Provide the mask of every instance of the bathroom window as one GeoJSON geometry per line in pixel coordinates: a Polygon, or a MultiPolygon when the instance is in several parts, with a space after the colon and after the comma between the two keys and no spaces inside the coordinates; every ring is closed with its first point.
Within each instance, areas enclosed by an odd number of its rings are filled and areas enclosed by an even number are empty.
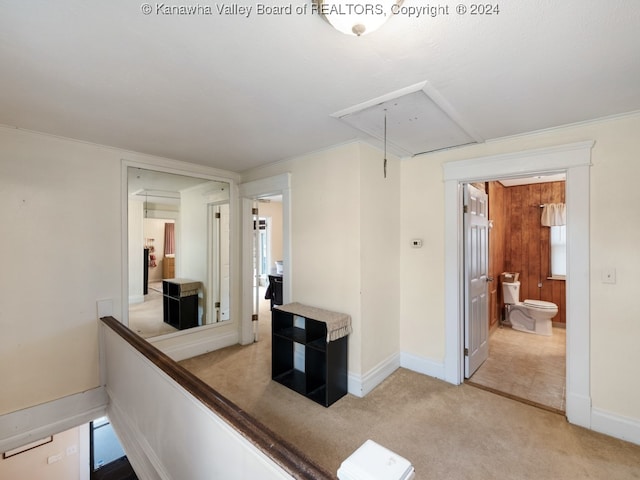
{"type": "Polygon", "coordinates": [[[551,275],[553,277],[566,277],[566,226],[550,226],[551,275]]]}

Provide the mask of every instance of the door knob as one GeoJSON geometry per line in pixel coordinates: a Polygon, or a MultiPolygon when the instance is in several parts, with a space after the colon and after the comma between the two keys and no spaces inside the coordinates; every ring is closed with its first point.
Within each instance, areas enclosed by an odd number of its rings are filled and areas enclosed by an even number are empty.
{"type": "Polygon", "coordinates": [[[486,278],[487,282],[492,282],[494,281],[494,277],[488,276],[486,278]]]}

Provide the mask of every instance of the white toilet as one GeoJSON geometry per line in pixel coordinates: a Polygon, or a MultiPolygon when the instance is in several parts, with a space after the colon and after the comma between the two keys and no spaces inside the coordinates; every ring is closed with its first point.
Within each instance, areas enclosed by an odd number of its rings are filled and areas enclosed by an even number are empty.
{"type": "Polygon", "coordinates": [[[528,299],[523,302],[519,302],[520,281],[502,282],[504,301],[507,307],[507,317],[513,329],[529,333],[548,336],[552,335],[552,319],[558,312],[558,308],[555,303],[538,300],[532,300],[528,299]]]}

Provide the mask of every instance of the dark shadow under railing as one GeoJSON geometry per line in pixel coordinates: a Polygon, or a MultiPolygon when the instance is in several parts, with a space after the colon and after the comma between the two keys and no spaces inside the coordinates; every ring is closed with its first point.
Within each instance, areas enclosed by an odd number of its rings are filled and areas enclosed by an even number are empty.
{"type": "Polygon", "coordinates": [[[101,321],[187,391],[205,405],[213,412],[227,422],[256,447],[296,479],[313,480],[335,479],[337,477],[316,464],[297,448],[279,436],[225,397],[152,345],[129,329],[113,317],[101,317],[101,321]]]}

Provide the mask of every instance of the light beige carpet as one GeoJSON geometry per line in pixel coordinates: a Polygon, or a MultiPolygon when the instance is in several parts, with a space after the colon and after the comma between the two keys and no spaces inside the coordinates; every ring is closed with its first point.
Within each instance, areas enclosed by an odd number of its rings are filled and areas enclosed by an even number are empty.
{"type": "Polygon", "coordinates": [[[144,296],[144,303],[133,304],[129,306],[129,328],[135,332],[143,338],[150,338],[178,331],[177,329],[168,324],[163,322],[163,296],[161,292],[161,283],[158,291],[158,285],[149,285],[148,294],[144,296]]]}
{"type": "Polygon", "coordinates": [[[289,441],[295,444],[330,471],[336,472],[341,462],[369,438],[406,458],[415,466],[417,479],[636,479],[640,478],[640,446],[635,445],[568,424],[563,416],[520,403],[468,385],[456,386],[400,368],[364,398],[347,395],[327,409],[270,380],[270,321],[261,321],[260,342],[247,346],[235,346],[183,361],[182,365],[289,441]]]}

